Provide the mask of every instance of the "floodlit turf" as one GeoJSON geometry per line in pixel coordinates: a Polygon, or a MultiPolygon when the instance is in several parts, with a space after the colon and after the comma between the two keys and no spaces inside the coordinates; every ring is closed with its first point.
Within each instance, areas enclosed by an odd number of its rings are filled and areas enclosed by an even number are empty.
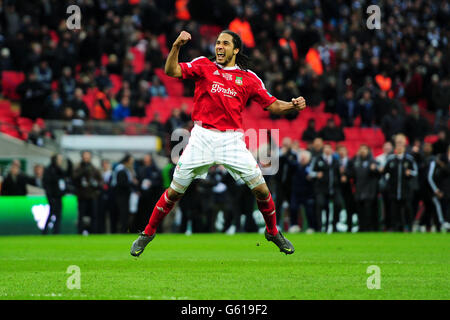
{"type": "Polygon", "coordinates": [[[450,239],[448,234],[378,234],[287,234],[297,251],[289,256],[280,253],[273,243],[267,242],[262,234],[242,234],[231,236],[220,234],[175,235],[159,234],[139,258],[130,257],[129,248],[136,235],[60,236],[16,236],[0,237],[0,299],[270,299],[450,299],[450,239]],[[379,265],[381,273],[381,289],[368,290],[366,268],[371,265],[379,265]],[[69,265],[78,265],[81,271],[81,289],[70,290],[65,286],[70,274],[66,273],[69,265]]]}

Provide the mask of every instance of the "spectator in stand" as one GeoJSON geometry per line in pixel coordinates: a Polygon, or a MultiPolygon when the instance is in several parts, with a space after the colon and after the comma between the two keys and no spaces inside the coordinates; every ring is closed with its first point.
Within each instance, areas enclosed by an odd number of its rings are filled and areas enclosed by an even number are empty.
{"type": "Polygon", "coordinates": [[[95,120],[107,120],[111,118],[112,109],[111,104],[107,96],[104,92],[100,91],[96,92],[93,110],[92,117],[95,120]]]}
{"type": "Polygon", "coordinates": [[[142,71],[138,76],[138,80],[139,82],[143,80],[150,82],[152,81],[154,76],[155,76],[154,70],[153,70],[151,62],[147,61],[145,61],[144,67],[142,71]]]}
{"type": "Polygon", "coordinates": [[[50,68],[47,60],[41,60],[39,64],[39,65],[34,68],[34,72],[37,76],[37,80],[41,83],[42,83],[44,87],[46,90],[50,90],[52,81],[53,75],[52,69],[50,68]]]}
{"type": "Polygon", "coordinates": [[[150,93],[152,97],[167,97],[167,95],[168,95],[165,87],[161,82],[158,76],[153,76],[152,83],[150,87],[150,93]]]}
{"type": "Polygon", "coordinates": [[[310,118],[308,121],[307,127],[302,134],[301,139],[303,141],[307,142],[308,144],[312,143],[314,139],[318,137],[318,132],[317,132],[315,127],[316,127],[315,119],[314,118],[310,118]]]}
{"type": "Polygon", "coordinates": [[[45,140],[45,134],[41,127],[36,123],[35,122],[32,126],[31,131],[28,133],[27,142],[29,142],[37,146],[42,147],[44,146],[45,140]]]}
{"type": "Polygon", "coordinates": [[[54,90],[50,94],[45,101],[43,116],[44,119],[58,119],[60,118],[63,111],[63,101],[60,96],[58,92],[59,91],[54,90]]]}
{"type": "Polygon", "coordinates": [[[449,144],[450,144],[450,140],[448,136],[448,129],[440,129],[438,133],[438,139],[437,141],[433,143],[433,154],[436,155],[445,153],[449,144]]]}
{"type": "Polygon", "coordinates": [[[358,213],[359,229],[360,232],[373,231],[378,231],[379,225],[377,199],[377,186],[380,173],[377,168],[376,160],[373,158],[368,145],[362,144],[359,149],[358,154],[354,157],[348,170],[349,178],[354,178],[355,188],[355,194],[356,208],[358,213]]]}
{"type": "Polygon", "coordinates": [[[62,71],[62,75],[60,79],[59,80],[59,86],[60,94],[64,101],[67,102],[73,99],[74,94],[76,89],[76,82],[72,74],[72,70],[69,66],[65,66],[62,71]]]}
{"type": "Polygon", "coordinates": [[[404,125],[405,121],[404,116],[400,114],[398,109],[396,108],[392,108],[390,112],[390,113],[385,115],[382,120],[381,127],[382,130],[386,140],[392,140],[395,135],[399,133],[404,132],[404,125]]]}
{"type": "Polygon", "coordinates": [[[439,80],[439,76],[436,74],[434,74],[431,79],[432,79],[432,83],[430,91],[430,96],[428,100],[430,105],[429,107],[431,110],[436,112],[436,117],[434,127],[437,128],[441,120],[446,124],[449,118],[450,94],[450,81],[449,76],[441,81],[439,80]]]}
{"type": "Polygon", "coordinates": [[[165,125],[166,129],[166,132],[170,134],[176,129],[181,128],[184,126],[184,123],[181,117],[181,109],[179,108],[173,108],[172,111],[171,117],[168,119],[165,125]]]}
{"type": "Polygon", "coordinates": [[[21,195],[23,196],[27,194],[26,184],[30,184],[30,178],[21,172],[21,165],[19,160],[14,160],[11,164],[9,172],[3,182],[1,190],[1,195],[8,196],[17,196],[21,195]]]}
{"type": "Polygon", "coordinates": [[[108,58],[108,63],[106,66],[106,70],[108,74],[122,75],[122,69],[120,63],[119,63],[117,55],[113,54],[110,54],[108,58]]]}
{"type": "Polygon", "coordinates": [[[106,67],[102,66],[100,69],[100,73],[99,74],[95,79],[96,84],[100,90],[104,90],[112,87],[112,83],[109,77],[108,71],[107,71],[106,67]]]}
{"type": "Polygon", "coordinates": [[[131,116],[139,117],[142,118],[146,117],[146,104],[145,100],[141,99],[138,99],[135,106],[131,109],[131,116]]]}
{"type": "Polygon", "coordinates": [[[430,133],[430,125],[426,119],[426,118],[420,116],[419,108],[417,104],[413,104],[410,115],[406,117],[405,124],[405,133],[409,141],[413,141],[418,140],[422,142],[426,136],[430,133]]]}
{"type": "Polygon", "coordinates": [[[47,96],[48,92],[44,85],[40,82],[37,79],[36,73],[30,71],[27,75],[26,80],[20,84],[17,88],[17,92],[20,96],[21,113],[20,111],[21,117],[25,117],[34,120],[43,116],[45,108],[44,105],[45,97],[47,96]]]}
{"type": "Polygon", "coordinates": [[[89,119],[90,112],[88,108],[83,99],[83,93],[82,89],[78,87],[75,90],[74,96],[72,100],[70,100],[68,104],[71,108],[78,118],[85,120],[89,119]]]}
{"type": "Polygon", "coordinates": [[[162,136],[164,133],[164,126],[161,122],[159,113],[155,112],[153,116],[153,117],[152,121],[148,124],[149,130],[151,132],[158,135],[158,136],[162,136]]]}
{"type": "Polygon", "coordinates": [[[144,80],[140,80],[142,81],[139,81],[139,88],[137,93],[136,94],[134,99],[139,100],[145,100],[143,101],[147,104],[151,102],[151,96],[152,98],[151,89],[148,82],[144,80]]]}
{"type": "Polygon", "coordinates": [[[344,127],[352,127],[355,119],[359,114],[359,106],[354,99],[354,94],[352,90],[347,90],[345,93],[344,98],[340,100],[337,107],[337,111],[342,121],[344,127]]]}
{"type": "Polygon", "coordinates": [[[90,151],[83,151],[81,154],[81,162],[75,169],[73,173],[73,182],[76,189],[76,193],[78,202],[78,233],[81,234],[86,235],[90,233],[98,233],[98,200],[102,184],[102,176],[99,170],[91,163],[92,156],[90,151]]]}
{"type": "Polygon", "coordinates": [[[319,135],[324,141],[334,141],[336,142],[345,140],[345,137],[342,128],[337,126],[333,118],[327,119],[326,126],[321,129],[323,130],[320,130],[319,135]]]}
{"type": "Polygon", "coordinates": [[[292,179],[290,210],[290,225],[289,232],[298,232],[302,229],[299,224],[299,212],[300,206],[303,206],[306,216],[308,229],[307,227],[306,233],[320,232],[315,214],[314,201],[314,192],[312,179],[309,175],[311,168],[310,169],[311,159],[311,153],[306,150],[302,150],[300,153],[299,161],[295,161],[292,170],[292,179]]]}
{"type": "Polygon", "coordinates": [[[374,122],[375,117],[374,106],[374,102],[372,99],[371,94],[369,90],[365,90],[361,98],[358,102],[358,106],[359,112],[361,116],[361,127],[372,127],[374,122]]]}
{"type": "Polygon", "coordinates": [[[113,111],[112,120],[118,122],[116,121],[121,121],[127,117],[129,117],[131,114],[130,99],[127,97],[123,97],[121,101],[116,107],[113,111]]]}

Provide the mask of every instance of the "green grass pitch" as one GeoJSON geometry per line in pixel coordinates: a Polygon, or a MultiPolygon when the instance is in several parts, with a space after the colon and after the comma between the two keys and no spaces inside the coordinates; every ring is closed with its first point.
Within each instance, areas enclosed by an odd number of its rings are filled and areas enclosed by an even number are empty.
{"type": "Polygon", "coordinates": [[[129,248],[136,235],[58,236],[0,236],[0,299],[216,299],[398,299],[450,299],[450,239],[448,234],[409,234],[380,233],[376,234],[287,234],[297,251],[289,256],[280,253],[273,243],[267,242],[262,234],[239,234],[232,236],[221,234],[196,234],[189,236],[178,234],[159,234],[139,258],[130,257],[129,248]],[[380,269],[381,288],[369,290],[367,286],[367,267],[376,264],[380,269]],[[69,274],[66,269],[71,265],[77,265],[80,269],[80,289],[69,290],[66,285],[69,274]]]}

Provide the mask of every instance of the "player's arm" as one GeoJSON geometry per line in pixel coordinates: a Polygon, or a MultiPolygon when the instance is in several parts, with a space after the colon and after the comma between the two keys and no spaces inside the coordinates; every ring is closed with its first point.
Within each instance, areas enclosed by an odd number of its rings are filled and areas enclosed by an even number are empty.
{"type": "Polygon", "coordinates": [[[182,78],[182,71],[180,66],[178,62],[178,57],[181,46],[191,40],[191,36],[187,31],[182,31],[178,37],[173,44],[166,61],[165,68],[165,73],[169,76],[178,78],[182,78]]]}
{"type": "Polygon", "coordinates": [[[267,107],[267,110],[274,114],[285,114],[295,110],[300,111],[306,108],[306,102],[304,98],[303,97],[299,97],[297,98],[293,98],[290,103],[282,100],[277,100],[271,104],[267,107]]]}

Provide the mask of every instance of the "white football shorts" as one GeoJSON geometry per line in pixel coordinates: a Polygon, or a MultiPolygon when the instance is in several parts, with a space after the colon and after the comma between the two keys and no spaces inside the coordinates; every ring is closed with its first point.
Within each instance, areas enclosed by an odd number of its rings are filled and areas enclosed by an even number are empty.
{"type": "Polygon", "coordinates": [[[241,179],[252,189],[265,182],[261,170],[252,154],[247,148],[243,139],[245,133],[237,131],[220,131],[207,129],[195,124],[191,132],[190,139],[177,164],[174,172],[171,189],[183,194],[193,180],[198,178],[205,179],[209,168],[214,165],[223,165],[234,179],[237,181],[241,179]]]}

